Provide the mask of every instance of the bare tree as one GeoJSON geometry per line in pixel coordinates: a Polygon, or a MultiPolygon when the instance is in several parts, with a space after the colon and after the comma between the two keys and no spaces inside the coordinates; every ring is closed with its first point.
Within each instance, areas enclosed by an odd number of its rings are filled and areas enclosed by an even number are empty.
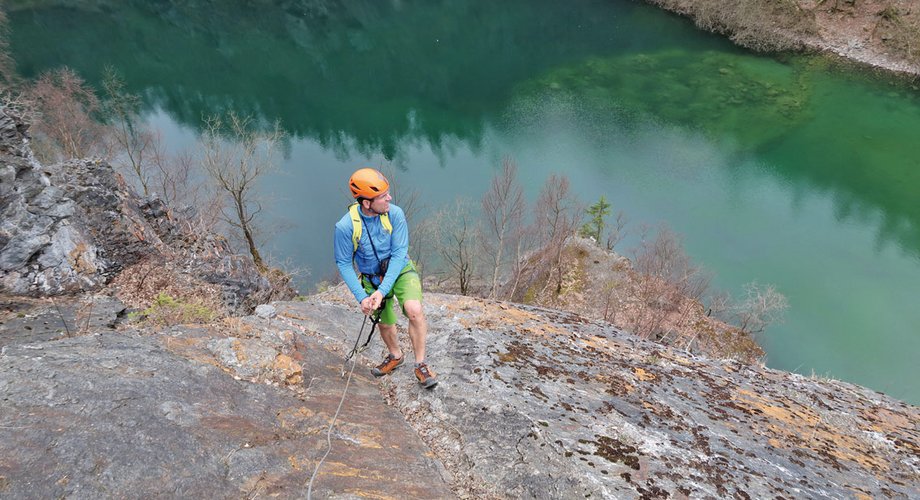
{"type": "Polygon", "coordinates": [[[613,251],[616,245],[625,237],[626,233],[625,227],[627,222],[626,216],[624,212],[618,211],[606,242],[606,247],[608,251],[613,251]]]}
{"type": "Polygon", "coordinates": [[[513,234],[511,239],[514,243],[512,248],[514,253],[511,262],[511,275],[504,295],[507,299],[513,300],[517,294],[522,282],[526,276],[533,273],[533,267],[535,263],[532,259],[528,258],[535,246],[538,238],[537,229],[535,226],[523,224],[513,229],[513,234]]]}
{"type": "Polygon", "coordinates": [[[437,230],[436,246],[438,253],[447,267],[447,274],[450,279],[456,279],[461,295],[468,295],[472,292],[473,282],[476,275],[476,245],[480,231],[472,217],[468,200],[458,199],[450,206],[439,210],[434,216],[434,220],[431,227],[437,230]]]}
{"type": "Polygon", "coordinates": [[[106,94],[105,113],[111,125],[113,138],[118,149],[115,159],[116,166],[126,171],[138,181],[145,197],[150,196],[151,172],[151,158],[155,153],[154,149],[160,149],[158,133],[154,133],[139,123],[139,115],[140,100],[137,95],[126,92],[124,82],[112,67],[106,67],[103,76],[103,88],[106,94]]]}
{"type": "Polygon", "coordinates": [[[567,266],[563,258],[566,244],[575,233],[581,219],[582,209],[570,189],[570,183],[567,177],[553,174],[547,180],[538,199],[536,211],[536,219],[541,242],[542,252],[548,256],[550,276],[555,276],[555,294],[561,293],[563,281],[567,266]]]}
{"type": "Polygon", "coordinates": [[[400,178],[400,174],[388,163],[379,169],[390,182],[390,193],[393,198],[395,204],[399,206],[403,211],[406,217],[407,223],[410,224],[410,230],[424,208],[420,191],[413,184],[399,182],[400,178]]]}
{"type": "Polygon", "coordinates": [[[96,119],[101,110],[100,102],[94,91],[73,71],[67,67],[43,73],[27,92],[28,98],[36,104],[39,116],[32,128],[37,140],[46,144],[40,145],[37,152],[45,162],[93,156],[109,159],[111,152],[110,130],[96,119]]]}
{"type": "Polygon", "coordinates": [[[192,174],[196,165],[194,154],[186,150],[173,155],[168,153],[158,130],[154,134],[153,147],[150,158],[151,170],[151,185],[155,192],[160,196],[171,206],[185,204],[201,208],[203,204],[200,200],[201,185],[194,182],[192,174]]]}
{"type": "Polygon", "coordinates": [[[661,333],[663,327],[667,322],[669,329],[680,331],[684,320],[688,317],[693,309],[701,307],[699,301],[708,289],[709,277],[698,267],[693,265],[685,252],[677,235],[663,226],[653,240],[643,237],[633,257],[634,262],[637,308],[630,322],[630,327],[636,335],[648,337],[661,333]]]}
{"type": "Polygon", "coordinates": [[[427,277],[432,270],[428,266],[433,265],[430,261],[433,255],[439,254],[439,240],[440,236],[439,219],[436,215],[432,215],[411,226],[410,229],[410,243],[409,254],[416,266],[418,272],[422,278],[427,277]]]}
{"type": "Polygon", "coordinates": [[[251,117],[241,116],[231,111],[224,117],[212,116],[205,119],[205,129],[202,135],[203,166],[215,183],[217,191],[225,195],[229,202],[229,208],[223,212],[223,220],[240,233],[257,267],[264,272],[268,269],[260,254],[256,240],[256,218],[262,210],[262,206],[256,195],[256,183],[263,176],[276,168],[275,158],[285,134],[277,122],[268,130],[259,130],[251,117]]]}
{"type": "Polygon", "coordinates": [[[9,29],[7,16],[3,5],[0,5],[0,90],[8,90],[15,86],[19,80],[15,71],[15,63],[9,51],[9,29]]]}
{"type": "Polygon", "coordinates": [[[488,237],[482,240],[487,255],[491,256],[490,266],[492,270],[488,294],[488,298],[492,299],[496,297],[502,266],[507,258],[505,254],[506,247],[511,246],[513,249],[516,245],[515,239],[522,235],[516,229],[521,227],[526,206],[524,200],[522,190],[516,179],[517,166],[511,158],[505,158],[502,163],[502,171],[492,178],[490,189],[482,198],[482,212],[488,237]]]}
{"type": "Polygon", "coordinates": [[[788,307],[788,302],[785,296],[776,290],[775,285],[760,285],[754,281],[744,286],[745,297],[735,308],[739,328],[743,333],[754,334],[762,333],[770,324],[781,322],[788,307]]]}

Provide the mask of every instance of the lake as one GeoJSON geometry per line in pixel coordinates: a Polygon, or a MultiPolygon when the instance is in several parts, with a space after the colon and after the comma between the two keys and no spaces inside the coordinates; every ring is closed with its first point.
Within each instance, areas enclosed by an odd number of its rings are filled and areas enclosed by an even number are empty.
{"type": "MultiPolygon", "coordinates": [[[[12,1],[7,2],[14,56],[24,77],[66,64],[98,86],[105,65],[114,66],[144,102],[144,116],[175,151],[193,145],[203,116],[231,109],[281,123],[289,135],[280,171],[259,186],[269,203],[266,224],[286,228],[268,238],[264,246],[274,260],[311,270],[299,283],[304,292],[334,272],[331,254],[332,225],[349,203],[345,183],[352,170],[367,165],[391,169],[400,188],[418,192],[425,211],[432,211],[460,196],[478,200],[504,157],[515,158],[530,202],[551,173],[567,174],[578,197],[588,204],[602,195],[628,216],[633,240],[640,225],[666,224],[681,235],[689,255],[715,275],[714,285],[738,297],[745,282],[773,283],[791,302],[785,322],[771,327],[758,339],[768,352],[767,366],[855,382],[916,404],[920,401],[920,142],[920,88],[816,57],[756,55],[736,47],[721,37],[697,31],[691,22],[648,6],[624,0],[530,1],[268,1],[182,2],[108,1],[12,1]]],[[[630,237],[617,249],[629,255],[630,237]]]]}

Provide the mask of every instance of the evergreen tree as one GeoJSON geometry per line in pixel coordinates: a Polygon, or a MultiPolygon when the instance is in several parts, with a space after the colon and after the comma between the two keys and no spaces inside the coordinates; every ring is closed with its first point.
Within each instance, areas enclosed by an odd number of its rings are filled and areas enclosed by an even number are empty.
{"type": "Polygon", "coordinates": [[[601,238],[604,231],[605,221],[605,217],[609,215],[611,206],[602,194],[599,200],[585,211],[590,218],[589,222],[585,223],[582,227],[580,232],[582,236],[593,238],[597,245],[601,245],[601,238]]]}

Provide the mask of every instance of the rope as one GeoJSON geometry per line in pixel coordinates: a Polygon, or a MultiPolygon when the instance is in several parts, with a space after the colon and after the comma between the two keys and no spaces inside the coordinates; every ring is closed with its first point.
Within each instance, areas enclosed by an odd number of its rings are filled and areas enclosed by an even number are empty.
{"type": "Polygon", "coordinates": [[[357,360],[357,355],[352,360],[352,366],[347,378],[340,402],[327,431],[326,439],[327,441],[327,449],[321,460],[317,465],[311,477],[308,488],[307,500],[312,500],[312,489],[314,481],[320,468],[331,451],[332,447],[331,438],[331,432],[343,405],[350,382],[357,360]]]}
{"type": "MultiPolygon", "coordinates": [[[[331,437],[331,433],[343,405],[358,358],[356,354],[361,352],[367,348],[371,340],[374,330],[378,323],[381,309],[377,309],[377,313],[372,319],[372,326],[365,344],[359,348],[358,344],[369,316],[365,316],[354,347],[349,355],[352,361],[352,365],[349,371],[339,404],[327,431],[326,437],[327,445],[327,449],[323,456],[317,465],[309,481],[307,499],[312,500],[312,490],[313,484],[320,468],[326,459],[332,448],[331,437]]],[[[344,375],[344,365],[343,367],[343,377],[344,375]]],[[[345,363],[349,360],[347,357],[345,363]]]]}

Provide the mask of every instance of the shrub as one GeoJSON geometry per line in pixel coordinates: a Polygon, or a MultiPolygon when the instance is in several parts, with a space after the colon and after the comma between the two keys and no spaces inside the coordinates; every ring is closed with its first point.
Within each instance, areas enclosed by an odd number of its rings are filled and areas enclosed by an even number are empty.
{"type": "Polygon", "coordinates": [[[93,89],[71,69],[62,68],[44,73],[26,92],[27,98],[34,102],[39,116],[32,128],[37,144],[36,153],[41,161],[49,163],[61,160],[94,157],[109,159],[112,151],[111,131],[99,121],[101,104],[93,89]]]}
{"type": "Polygon", "coordinates": [[[170,326],[180,324],[187,324],[206,323],[214,320],[218,313],[196,301],[188,302],[175,298],[161,291],[156,297],[151,305],[140,313],[129,313],[129,319],[140,319],[151,324],[161,326],[170,326]]]}

